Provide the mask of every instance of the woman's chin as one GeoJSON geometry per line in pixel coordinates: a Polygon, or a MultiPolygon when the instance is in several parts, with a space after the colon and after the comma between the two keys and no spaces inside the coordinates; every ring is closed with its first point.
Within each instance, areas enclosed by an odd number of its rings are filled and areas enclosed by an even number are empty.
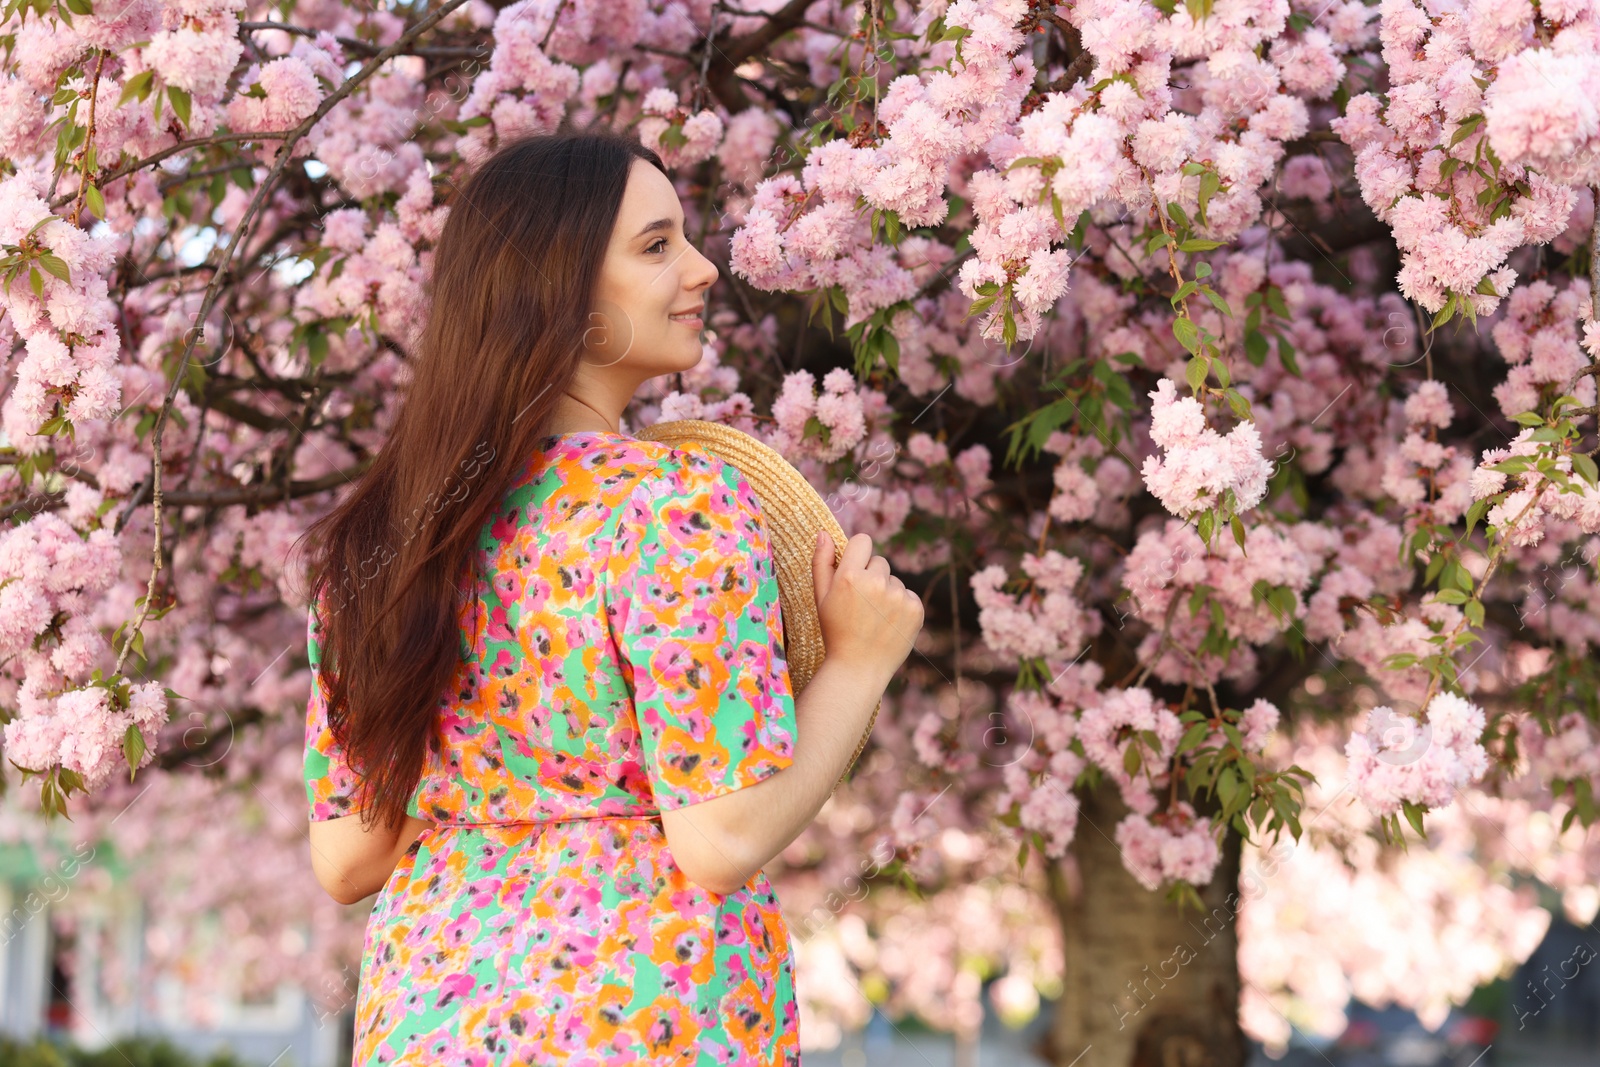
{"type": "Polygon", "coordinates": [[[692,352],[685,349],[676,349],[670,353],[662,353],[645,364],[643,360],[639,365],[647,365],[652,368],[648,376],[653,377],[682,373],[693,369],[701,363],[704,355],[703,348],[696,342],[692,352]]]}
{"type": "Polygon", "coordinates": [[[686,348],[683,355],[679,361],[680,365],[674,370],[687,371],[699,365],[704,357],[704,349],[698,337],[694,341],[691,348],[686,348]]]}

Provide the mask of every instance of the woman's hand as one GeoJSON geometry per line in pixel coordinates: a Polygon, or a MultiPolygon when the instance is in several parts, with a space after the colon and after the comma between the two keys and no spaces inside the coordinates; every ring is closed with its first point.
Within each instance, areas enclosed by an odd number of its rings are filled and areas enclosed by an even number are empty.
{"type": "Polygon", "coordinates": [[[871,553],[872,541],[867,533],[857,533],[848,539],[842,558],[834,565],[835,544],[825,530],[819,531],[814,553],[814,590],[827,660],[841,660],[887,682],[909,654],[923,623],[924,611],[921,599],[892,574],[886,558],[871,553]]]}

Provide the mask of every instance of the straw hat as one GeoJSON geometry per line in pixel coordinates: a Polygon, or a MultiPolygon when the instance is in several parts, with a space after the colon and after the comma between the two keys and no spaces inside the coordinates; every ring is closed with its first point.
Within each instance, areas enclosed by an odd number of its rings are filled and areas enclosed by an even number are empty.
{"type": "MultiPolygon", "coordinates": [[[[747,479],[758,497],[770,536],[779,589],[785,651],[793,694],[797,697],[811,679],[825,656],[815,598],[812,563],[817,529],[827,529],[835,545],[835,564],[841,559],[848,538],[825,502],[808,480],[778,452],[747,433],[726,425],[697,418],[660,422],[633,432],[639,438],[657,441],[676,448],[701,449],[732,465],[747,479]]],[[[843,784],[865,747],[881,707],[881,698],[855,751],[838,783],[843,784]]]]}

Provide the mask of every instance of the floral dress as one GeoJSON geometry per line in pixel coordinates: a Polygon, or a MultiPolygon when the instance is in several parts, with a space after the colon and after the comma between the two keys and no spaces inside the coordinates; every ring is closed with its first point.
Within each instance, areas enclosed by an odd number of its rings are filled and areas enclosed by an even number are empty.
{"type": "MultiPolygon", "coordinates": [[[[792,764],[796,727],[770,543],[753,489],[737,469],[708,454],[601,430],[546,435],[480,536],[477,595],[460,610],[464,662],[438,710],[441,751],[431,754],[409,811],[430,822],[379,893],[368,921],[356,1006],[354,1063],[453,1065],[799,1065],[791,944],[774,891],[763,871],[725,896],[702,888],[679,871],[667,844],[659,814],[749,786],[792,764]]],[[[351,815],[356,779],[328,731],[315,606],[308,615],[308,652],[314,677],[306,724],[305,782],[312,821],[351,815]]]]}

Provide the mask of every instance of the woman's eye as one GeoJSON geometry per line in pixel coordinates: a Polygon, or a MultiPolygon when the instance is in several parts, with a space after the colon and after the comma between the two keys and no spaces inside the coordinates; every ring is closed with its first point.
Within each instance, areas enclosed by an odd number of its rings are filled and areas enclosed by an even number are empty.
{"type": "Polygon", "coordinates": [[[657,239],[657,241],[652,243],[646,250],[648,252],[660,252],[665,250],[665,246],[667,242],[667,238],[663,237],[657,239]]]}

